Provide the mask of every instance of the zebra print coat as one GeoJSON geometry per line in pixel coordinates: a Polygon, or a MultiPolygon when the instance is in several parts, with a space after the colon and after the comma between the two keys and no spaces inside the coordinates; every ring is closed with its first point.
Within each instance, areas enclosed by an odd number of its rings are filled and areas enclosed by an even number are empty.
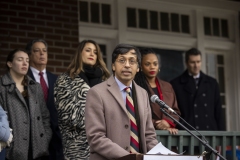
{"type": "Polygon", "coordinates": [[[58,78],[55,85],[54,92],[55,103],[58,113],[59,127],[62,135],[63,149],[65,160],[76,159],[84,159],[89,157],[89,146],[87,140],[85,129],[85,116],[84,118],[85,111],[85,107],[86,97],[87,93],[90,88],[88,84],[78,75],[73,79],[66,73],[62,73],[58,78]]]}

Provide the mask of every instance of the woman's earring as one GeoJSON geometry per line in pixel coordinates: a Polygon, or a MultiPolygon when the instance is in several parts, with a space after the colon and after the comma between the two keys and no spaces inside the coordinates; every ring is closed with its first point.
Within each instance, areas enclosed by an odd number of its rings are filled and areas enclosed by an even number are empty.
{"type": "Polygon", "coordinates": [[[158,71],[160,72],[160,68],[158,71]]]}

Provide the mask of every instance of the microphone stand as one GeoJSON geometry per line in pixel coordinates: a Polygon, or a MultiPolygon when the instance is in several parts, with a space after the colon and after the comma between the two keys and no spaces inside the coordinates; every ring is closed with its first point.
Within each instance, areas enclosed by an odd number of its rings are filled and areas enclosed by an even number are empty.
{"type": "Polygon", "coordinates": [[[164,114],[171,118],[171,119],[183,128],[189,133],[197,139],[206,147],[212,151],[210,152],[208,157],[206,156],[205,155],[206,159],[206,160],[210,160],[210,156],[212,152],[216,155],[218,155],[221,159],[226,160],[227,160],[227,159],[223,157],[223,156],[219,154],[219,152],[213,148],[207,143],[209,142],[204,141],[197,136],[193,133],[186,127],[181,123],[178,121],[167,112],[164,108],[160,106],[160,108],[164,114]]]}

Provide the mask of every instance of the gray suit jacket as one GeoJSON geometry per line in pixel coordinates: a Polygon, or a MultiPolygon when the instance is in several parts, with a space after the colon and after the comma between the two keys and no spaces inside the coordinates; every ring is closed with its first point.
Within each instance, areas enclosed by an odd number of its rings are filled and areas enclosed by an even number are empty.
{"type": "MultiPolygon", "coordinates": [[[[86,131],[88,140],[90,147],[90,160],[98,160],[115,159],[129,154],[130,140],[130,126],[129,119],[126,107],[123,100],[120,90],[113,76],[111,76],[108,80],[97,85],[90,89],[87,95],[86,105],[85,112],[85,119],[86,131]]],[[[140,125],[141,144],[144,154],[145,153],[155,146],[158,142],[156,139],[156,135],[155,130],[152,123],[152,119],[150,107],[147,92],[136,84],[134,81],[133,83],[136,89],[140,121],[140,125]]]]}
{"type": "Polygon", "coordinates": [[[28,76],[28,81],[29,107],[27,104],[22,95],[16,87],[15,83],[12,79],[9,73],[0,78],[0,103],[5,111],[7,112],[10,123],[10,127],[13,129],[13,141],[11,144],[10,148],[7,149],[6,158],[10,160],[16,160],[14,159],[22,160],[26,160],[28,157],[28,151],[29,147],[32,147],[33,155],[33,159],[43,156],[48,155],[48,148],[52,133],[50,127],[49,112],[46,106],[43,96],[42,90],[40,84],[34,81],[28,76]],[[30,132],[31,134],[31,142],[32,146],[29,146],[30,138],[30,132]]]}

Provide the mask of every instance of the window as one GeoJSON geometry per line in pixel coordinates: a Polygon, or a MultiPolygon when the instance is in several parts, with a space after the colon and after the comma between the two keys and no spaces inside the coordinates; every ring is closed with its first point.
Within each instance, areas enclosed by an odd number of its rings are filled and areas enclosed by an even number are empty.
{"type": "MultiPolygon", "coordinates": [[[[219,54],[206,54],[207,66],[207,74],[214,78],[218,81],[220,93],[220,95],[222,106],[222,111],[223,115],[224,123],[226,122],[226,103],[226,93],[225,89],[224,70],[224,56],[219,54]]],[[[223,124],[224,126],[227,124],[223,124]]]]}
{"type": "Polygon", "coordinates": [[[101,50],[102,57],[105,63],[106,65],[107,63],[107,56],[106,45],[104,44],[99,44],[99,46],[101,50]]]}
{"type": "Polygon", "coordinates": [[[88,22],[88,15],[89,17],[88,12],[88,2],[86,2],[80,1],[79,5],[80,11],[80,21],[84,22],[88,22]]]}
{"type": "Polygon", "coordinates": [[[136,28],[137,27],[136,22],[136,9],[134,8],[127,8],[127,21],[128,27],[135,27],[136,28]]]}
{"type": "Polygon", "coordinates": [[[229,37],[228,28],[228,21],[226,19],[212,18],[208,17],[204,17],[204,29],[205,35],[209,36],[222,37],[227,38],[229,37]]]}
{"type": "Polygon", "coordinates": [[[147,29],[148,27],[148,22],[147,24],[148,20],[147,15],[147,10],[141,9],[138,10],[139,18],[139,28],[142,28],[147,29]]]}
{"type": "Polygon", "coordinates": [[[171,27],[173,32],[180,32],[179,19],[179,14],[173,13],[171,15],[171,27]]]}
{"type": "Polygon", "coordinates": [[[99,3],[91,2],[91,9],[90,7],[91,13],[91,22],[96,23],[100,23],[100,17],[98,16],[100,16],[99,12],[100,14],[99,3]]]}
{"type": "Polygon", "coordinates": [[[170,30],[169,27],[169,20],[168,13],[161,12],[160,14],[161,22],[161,30],[164,31],[169,31],[170,30]]]}
{"type": "Polygon", "coordinates": [[[150,13],[150,29],[154,30],[158,30],[159,29],[158,24],[158,12],[154,11],[153,11],[148,12],[150,13]]]}
{"type": "Polygon", "coordinates": [[[81,0],[79,2],[79,12],[80,22],[85,22],[98,24],[111,25],[111,5],[109,4],[101,3],[92,1],[92,2],[81,0]]]}
{"type": "Polygon", "coordinates": [[[139,9],[127,7],[127,26],[132,28],[136,28],[152,30],[158,30],[172,32],[188,34],[190,34],[190,28],[189,15],[183,15],[176,13],[160,12],[151,10],[143,9],[139,9]]]}

